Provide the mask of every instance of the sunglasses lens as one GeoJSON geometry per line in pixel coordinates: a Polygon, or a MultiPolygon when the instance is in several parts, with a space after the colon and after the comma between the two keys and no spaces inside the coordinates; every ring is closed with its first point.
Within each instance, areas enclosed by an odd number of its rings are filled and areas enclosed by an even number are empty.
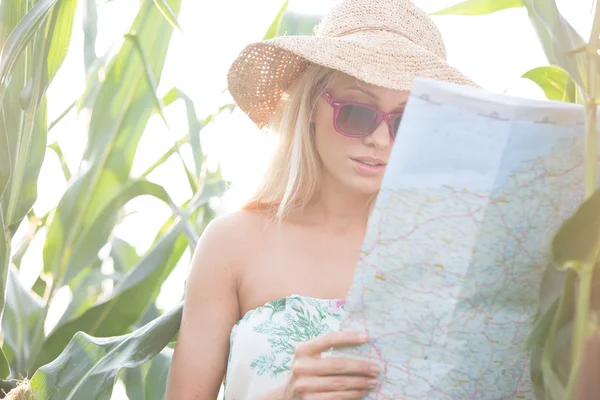
{"type": "Polygon", "coordinates": [[[393,134],[392,134],[394,138],[396,137],[401,121],[402,118],[400,117],[396,117],[393,121],[393,125],[392,123],[393,129],[393,134]]]}
{"type": "Polygon", "coordinates": [[[360,135],[371,131],[375,125],[377,114],[372,110],[356,105],[344,105],[339,111],[336,122],[338,129],[349,135],[360,135]]]}

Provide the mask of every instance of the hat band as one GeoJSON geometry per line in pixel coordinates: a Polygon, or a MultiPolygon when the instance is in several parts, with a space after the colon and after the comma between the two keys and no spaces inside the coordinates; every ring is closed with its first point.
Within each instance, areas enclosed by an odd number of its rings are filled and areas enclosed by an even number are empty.
{"type": "Polygon", "coordinates": [[[356,28],[344,31],[338,34],[330,35],[332,37],[338,37],[345,36],[357,33],[366,32],[378,32],[382,31],[384,32],[388,32],[399,35],[407,39],[416,44],[417,43],[406,35],[402,31],[390,28],[384,27],[372,27],[366,26],[368,27],[364,27],[356,28]]]}

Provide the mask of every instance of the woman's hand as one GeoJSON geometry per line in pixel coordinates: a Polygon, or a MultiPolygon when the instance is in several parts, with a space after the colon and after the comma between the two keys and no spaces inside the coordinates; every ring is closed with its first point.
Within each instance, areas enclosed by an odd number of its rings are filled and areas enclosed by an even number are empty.
{"type": "Polygon", "coordinates": [[[292,363],[289,380],[283,391],[283,400],[294,400],[361,399],[367,396],[370,390],[376,386],[380,367],[375,363],[347,358],[327,357],[321,357],[321,353],[333,348],[341,346],[365,344],[368,340],[367,336],[360,332],[346,332],[334,331],[301,344],[296,349],[294,359],[292,363]]]}

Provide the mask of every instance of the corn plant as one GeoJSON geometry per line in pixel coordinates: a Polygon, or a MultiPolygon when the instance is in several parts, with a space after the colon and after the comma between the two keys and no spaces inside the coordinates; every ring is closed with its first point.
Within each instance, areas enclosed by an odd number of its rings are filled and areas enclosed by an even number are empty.
{"type": "MultiPolygon", "coordinates": [[[[177,20],[182,0],[143,0],[128,32],[110,56],[97,58],[94,50],[97,31],[95,0],[84,0],[78,3],[84,10],[84,62],[88,80],[85,91],[61,115],[59,119],[71,112],[89,112],[86,148],[77,170],[70,171],[58,142],[47,144],[47,132],[57,126],[58,120],[48,122],[46,91],[60,67],[69,47],[78,2],[74,0],[1,0],[0,5],[0,235],[0,393],[29,393],[37,399],[110,399],[117,373],[122,378],[131,399],[161,398],[173,346],[181,318],[182,304],[163,313],[154,305],[161,286],[187,249],[193,250],[204,228],[216,214],[208,201],[223,194],[225,186],[219,172],[208,169],[200,142],[201,131],[219,113],[233,110],[232,104],[221,105],[215,114],[198,118],[193,100],[180,89],[173,88],[160,97],[157,91],[173,31],[180,28],[177,20]],[[157,113],[165,122],[165,133],[169,129],[163,110],[176,102],[184,102],[189,132],[177,141],[150,168],[136,177],[131,173],[134,156],[149,119],[157,113]],[[133,246],[114,235],[114,230],[123,219],[123,208],[129,201],[141,196],[152,196],[170,207],[171,215],[163,224],[148,252],[139,255],[133,246]],[[45,215],[35,215],[32,208],[37,198],[37,180],[47,147],[59,156],[68,185],[57,206],[45,215]],[[182,204],[176,204],[165,188],[150,179],[152,172],[162,167],[173,156],[180,162],[193,195],[182,204]],[[43,253],[43,270],[31,288],[23,285],[17,274],[31,240],[42,228],[46,231],[43,253]],[[58,322],[48,334],[43,331],[48,311],[59,289],[66,287],[72,292],[72,299],[58,322]],[[186,162],[181,153],[182,146],[190,146],[193,156],[192,162],[186,162]],[[23,242],[15,243],[13,238],[18,228],[28,231],[23,242]],[[106,262],[112,262],[114,273],[107,275],[100,267],[106,262]],[[111,291],[102,285],[108,281],[112,283],[111,291]],[[26,382],[15,388],[24,377],[26,382]]],[[[287,1],[269,28],[265,37],[277,36],[287,1]]]]}
{"type": "Polygon", "coordinates": [[[596,6],[590,38],[587,43],[559,12],[554,0],[469,0],[443,10],[434,14],[482,15],[507,9],[521,7],[526,10],[550,65],[539,67],[525,73],[522,77],[533,80],[542,88],[549,99],[583,104],[586,118],[585,165],[585,200],[571,218],[564,222],[551,243],[552,263],[547,266],[540,288],[539,310],[537,319],[524,346],[524,350],[532,353],[531,374],[536,396],[540,399],[574,399],[576,395],[584,343],[598,327],[596,312],[600,307],[600,290],[594,290],[598,283],[594,276],[600,249],[600,193],[597,189],[597,148],[598,58],[600,35],[600,9],[596,6]]]}

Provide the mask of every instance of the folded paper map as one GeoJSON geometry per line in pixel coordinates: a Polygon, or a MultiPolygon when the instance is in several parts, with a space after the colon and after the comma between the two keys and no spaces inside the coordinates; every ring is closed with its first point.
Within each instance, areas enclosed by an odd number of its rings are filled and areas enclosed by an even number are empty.
{"type": "Polygon", "coordinates": [[[561,223],[573,213],[583,200],[584,110],[578,105],[547,101],[533,101],[420,78],[415,82],[371,217],[352,285],[347,298],[347,315],[341,324],[340,330],[361,330],[369,333],[371,340],[367,345],[333,351],[332,355],[375,360],[381,364],[380,384],[368,399],[534,399],[529,368],[530,355],[523,352],[523,342],[532,328],[538,304],[538,290],[543,272],[550,261],[550,243],[561,223]]]}

